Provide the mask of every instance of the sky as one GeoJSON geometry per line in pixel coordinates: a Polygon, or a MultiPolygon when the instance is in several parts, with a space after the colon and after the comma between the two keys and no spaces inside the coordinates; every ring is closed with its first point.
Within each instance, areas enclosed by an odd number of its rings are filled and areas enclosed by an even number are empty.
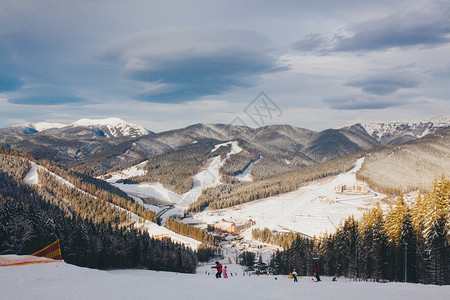
{"type": "Polygon", "coordinates": [[[272,124],[287,124],[320,131],[357,118],[380,119],[420,119],[448,115],[450,110],[450,2],[438,0],[388,0],[366,1],[362,0],[272,1],[217,1],[65,0],[0,0],[0,127],[29,122],[47,122],[70,123],[82,118],[96,119],[114,117],[142,125],[155,132],[184,127],[196,123],[221,123],[257,127],[272,124]]]}

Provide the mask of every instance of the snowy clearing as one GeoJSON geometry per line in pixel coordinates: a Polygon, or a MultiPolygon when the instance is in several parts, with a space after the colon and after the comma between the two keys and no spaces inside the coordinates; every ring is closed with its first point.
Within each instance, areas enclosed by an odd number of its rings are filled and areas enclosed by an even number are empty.
{"type": "MultiPolygon", "coordinates": [[[[334,232],[339,225],[341,221],[353,215],[357,218],[361,217],[364,211],[375,206],[385,195],[372,193],[364,194],[339,194],[335,193],[335,187],[342,184],[349,186],[359,183],[356,179],[355,173],[362,165],[364,157],[356,161],[356,165],[352,170],[339,175],[308,183],[296,191],[281,195],[259,200],[245,204],[221,210],[219,216],[213,215],[208,211],[196,214],[192,217],[206,223],[213,223],[223,219],[238,223],[251,219],[257,223],[253,228],[268,228],[272,230],[283,231],[290,230],[311,236],[334,232]]],[[[246,232],[245,238],[251,239],[251,229],[246,232]]]]}
{"type": "Polygon", "coordinates": [[[144,170],[146,162],[148,161],[143,162],[129,168],[123,170],[119,172],[115,172],[110,174],[112,176],[109,180],[113,181],[117,181],[117,180],[129,178],[135,176],[140,176],[145,174],[145,170],[144,170]]]}
{"type": "Polygon", "coordinates": [[[217,279],[213,276],[212,264],[207,264],[200,268],[198,274],[186,274],[140,270],[128,270],[106,271],[78,267],[63,263],[54,263],[4,267],[0,267],[0,295],[2,299],[187,299],[213,299],[217,300],[226,299],[299,299],[332,299],[337,300],[360,299],[368,300],[375,299],[409,300],[430,299],[439,300],[448,299],[450,292],[450,286],[436,286],[415,284],[354,282],[339,278],[337,282],[331,282],[330,278],[323,277],[323,281],[316,283],[309,277],[300,277],[297,284],[283,276],[244,276],[237,265],[228,265],[229,272],[236,272],[233,277],[217,279]],[[211,271],[209,276],[205,272],[211,271]]]}
{"type": "Polygon", "coordinates": [[[31,162],[31,167],[27,174],[25,175],[24,180],[25,183],[31,185],[37,185],[39,184],[38,175],[38,168],[43,168],[34,163],[35,162],[31,162]]]}

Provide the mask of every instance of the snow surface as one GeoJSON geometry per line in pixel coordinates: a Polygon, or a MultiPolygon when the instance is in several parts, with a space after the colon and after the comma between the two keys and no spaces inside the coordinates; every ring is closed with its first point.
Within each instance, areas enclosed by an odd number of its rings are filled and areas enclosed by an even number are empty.
{"type": "MultiPolygon", "coordinates": [[[[346,194],[336,194],[334,188],[341,184],[351,185],[355,183],[363,183],[356,180],[355,174],[362,164],[365,158],[361,158],[356,163],[355,167],[350,171],[337,176],[315,181],[307,184],[295,191],[288,193],[251,202],[241,205],[221,210],[219,214],[213,215],[208,210],[194,215],[194,219],[210,224],[214,223],[223,219],[238,223],[247,221],[251,219],[257,223],[252,228],[268,228],[272,230],[283,231],[290,230],[310,236],[319,236],[327,232],[334,232],[342,221],[353,215],[357,218],[361,217],[364,211],[375,206],[385,195],[372,193],[364,195],[346,194]]],[[[251,239],[251,228],[244,234],[246,239],[251,239]]]]}
{"type": "Polygon", "coordinates": [[[39,122],[38,123],[34,123],[33,126],[37,131],[41,131],[54,128],[61,128],[66,126],[65,124],[57,123],[39,122]]]}
{"type": "Polygon", "coordinates": [[[61,128],[66,126],[66,124],[57,123],[39,122],[37,123],[29,123],[14,125],[11,127],[27,127],[32,128],[38,131],[38,132],[41,131],[54,128],[61,128]]]}
{"type": "Polygon", "coordinates": [[[37,185],[39,184],[38,173],[38,168],[43,168],[34,163],[35,162],[31,162],[31,167],[28,173],[25,175],[24,180],[25,183],[31,185],[37,185]]]}
{"type": "Polygon", "coordinates": [[[123,170],[118,172],[116,172],[109,174],[109,175],[113,176],[108,180],[112,181],[116,181],[121,179],[125,179],[136,176],[140,176],[145,175],[145,166],[148,161],[145,161],[139,164],[123,170]]]}
{"type": "Polygon", "coordinates": [[[429,299],[438,300],[449,299],[450,291],[450,286],[440,286],[398,283],[386,283],[354,282],[340,277],[335,283],[329,278],[323,277],[321,282],[314,282],[311,277],[299,277],[299,282],[295,283],[284,276],[248,276],[244,276],[240,267],[231,262],[224,261],[229,275],[228,279],[216,279],[213,275],[215,270],[211,268],[212,264],[205,264],[199,268],[197,274],[187,274],[141,270],[126,270],[106,271],[77,267],[63,262],[4,267],[0,267],[0,298],[5,299],[139,299],[211,299],[218,300],[243,299],[247,300],[258,299],[327,299],[340,300],[359,299],[370,300],[374,299],[409,300],[429,299]]]}

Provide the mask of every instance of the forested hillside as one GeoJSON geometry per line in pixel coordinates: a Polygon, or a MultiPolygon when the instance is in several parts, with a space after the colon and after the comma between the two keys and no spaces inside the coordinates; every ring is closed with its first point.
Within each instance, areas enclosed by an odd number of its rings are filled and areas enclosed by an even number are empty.
{"type": "Polygon", "coordinates": [[[143,268],[184,272],[194,272],[197,261],[195,252],[173,243],[154,240],[147,233],[137,230],[130,226],[130,215],[122,207],[137,214],[143,219],[156,220],[154,213],[112,192],[100,188],[79,178],[74,174],[44,162],[40,162],[73,182],[74,187],[47,171],[41,171],[39,185],[29,185],[24,183],[23,179],[30,169],[32,158],[18,151],[2,148],[0,152],[0,225],[0,253],[29,254],[41,249],[58,238],[60,239],[63,259],[69,263],[98,268],[143,268]]]}
{"type": "Polygon", "coordinates": [[[388,194],[399,194],[411,191],[419,190],[427,192],[431,191],[433,178],[440,176],[443,173],[450,176],[450,129],[446,129],[437,133],[402,145],[385,147],[372,151],[370,155],[367,155],[362,167],[357,173],[357,178],[368,183],[373,190],[388,194]]]}

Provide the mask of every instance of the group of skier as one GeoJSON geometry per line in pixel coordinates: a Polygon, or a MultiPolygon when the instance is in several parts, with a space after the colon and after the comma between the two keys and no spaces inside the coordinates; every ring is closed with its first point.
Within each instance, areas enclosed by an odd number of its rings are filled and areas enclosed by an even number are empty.
{"type": "MultiPolygon", "coordinates": [[[[224,278],[228,278],[227,270],[227,266],[222,266],[221,262],[216,261],[214,266],[210,267],[217,270],[217,273],[215,274],[216,278],[224,278]]],[[[319,269],[317,265],[314,265],[314,278],[315,278],[317,282],[321,281],[319,273],[319,269]]],[[[295,269],[290,274],[289,278],[293,278],[294,282],[298,282],[297,278],[298,274],[295,269]]],[[[334,277],[332,281],[336,281],[336,277],[334,277]]]]}
{"type": "Polygon", "coordinates": [[[215,263],[216,265],[211,267],[211,268],[215,268],[217,270],[216,277],[217,278],[221,278],[223,274],[223,278],[228,278],[227,270],[227,266],[222,266],[217,260],[215,263]]]}
{"type": "MultiPolygon", "coordinates": [[[[321,281],[319,273],[319,267],[316,265],[314,265],[314,275],[313,275],[317,282],[321,281]]],[[[294,282],[298,282],[297,275],[298,277],[298,274],[294,268],[293,272],[291,272],[288,278],[292,278],[294,282]]],[[[334,277],[332,281],[336,281],[336,277],[334,277]]]]}

